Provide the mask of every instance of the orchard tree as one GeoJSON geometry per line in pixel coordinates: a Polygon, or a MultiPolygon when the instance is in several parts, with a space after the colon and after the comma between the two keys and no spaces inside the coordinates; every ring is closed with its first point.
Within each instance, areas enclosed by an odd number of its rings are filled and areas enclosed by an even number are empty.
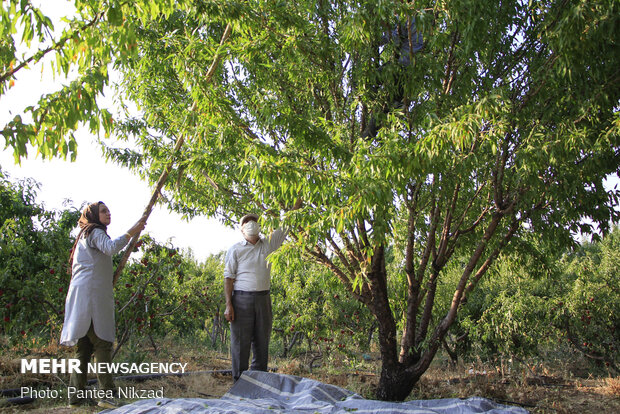
{"type": "MultiPolygon", "coordinates": [[[[158,350],[157,339],[172,334],[179,337],[199,334],[204,331],[204,337],[209,336],[214,348],[218,341],[225,342],[227,331],[223,317],[224,304],[221,277],[223,264],[221,254],[208,256],[203,263],[197,263],[190,253],[180,251],[168,242],[166,245],[159,243],[148,235],[143,235],[137,247],[141,254],[140,260],[130,262],[119,279],[118,290],[116,294],[118,344],[114,352],[116,354],[123,345],[148,338],[154,349],[158,350]]],[[[120,255],[114,258],[120,259],[120,255]]]]}
{"type": "Polygon", "coordinates": [[[0,333],[8,335],[16,340],[37,337],[43,334],[47,336],[54,334],[64,317],[64,301],[69,283],[67,268],[69,254],[73,241],[70,234],[81,213],[75,208],[70,208],[60,211],[49,211],[35,202],[38,185],[33,180],[13,181],[0,169],[0,318],[0,333]]]}
{"type": "Polygon", "coordinates": [[[620,293],[619,289],[620,273],[620,230],[616,226],[611,233],[600,242],[583,244],[580,249],[564,258],[563,263],[565,269],[562,282],[566,288],[561,296],[554,298],[554,324],[572,346],[590,360],[605,368],[613,375],[620,373],[620,319],[616,316],[620,310],[620,293]]]}
{"type": "Polygon", "coordinates": [[[573,233],[593,231],[587,217],[604,233],[618,214],[614,209],[618,194],[604,191],[603,178],[617,171],[620,145],[618,112],[620,57],[617,53],[619,4],[614,1],[566,1],[529,2],[374,2],[320,1],[235,3],[230,14],[234,30],[227,46],[226,62],[213,86],[202,83],[216,42],[226,24],[197,1],[194,9],[147,23],[136,31],[139,54],[123,67],[125,96],[139,104],[142,117],[127,119],[120,131],[134,134],[142,147],[142,153],[110,148],[110,155],[155,181],[178,136],[190,136],[165,191],[170,207],[187,214],[218,215],[232,221],[246,210],[267,212],[261,218],[266,227],[288,224],[297,242],[282,250],[280,257],[301,252],[328,267],[350,293],[368,308],[378,322],[382,369],[377,395],[380,399],[403,400],[430,364],[469,293],[509,243],[531,231],[560,245],[570,244],[573,233]],[[445,312],[437,314],[436,293],[446,268],[460,259],[460,273],[445,312]],[[406,288],[406,302],[395,315],[388,287],[406,288]],[[387,247],[401,251],[403,260],[391,273],[386,270],[387,247]],[[285,210],[299,197],[305,202],[300,210],[285,210]]]}
{"type": "MultiPolygon", "coordinates": [[[[115,125],[120,136],[135,136],[138,145],[109,149],[108,155],[155,183],[164,167],[176,162],[163,192],[168,206],[184,214],[217,216],[231,224],[246,211],[265,212],[261,220],[266,227],[289,226],[297,243],[280,250],[278,261],[300,252],[329,268],[348,291],[370,310],[377,320],[382,367],[377,397],[386,400],[403,400],[429,366],[468,295],[509,243],[531,232],[561,245],[570,244],[573,233],[594,231],[587,218],[604,233],[616,216],[617,192],[605,192],[603,178],[618,171],[620,148],[618,105],[620,94],[618,42],[620,6],[615,0],[471,1],[310,1],[212,2],[197,0],[184,2],[172,13],[145,15],[141,6],[119,5],[119,22],[132,26],[136,44],[130,55],[110,57],[123,74],[121,97],[138,105],[139,114],[115,125]],[[448,269],[461,265],[449,305],[436,304],[436,292],[448,269]],[[212,82],[207,75],[215,53],[227,53],[212,82]],[[406,304],[390,302],[390,289],[406,290],[406,304]],[[393,249],[401,252],[400,266],[387,266],[386,254],[393,249]],[[234,30],[223,48],[217,46],[228,23],[234,30]],[[287,210],[298,198],[304,201],[301,210],[287,210]],[[182,137],[188,139],[179,151],[172,150],[182,137]]],[[[113,39],[112,28],[101,33],[113,39]]]]}
{"type": "Polygon", "coordinates": [[[138,0],[129,2],[122,0],[45,0],[47,4],[43,4],[43,0],[7,0],[2,2],[0,13],[0,100],[20,81],[21,74],[36,68],[38,72],[66,81],[55,91],[45,94],[26,108],[10,108],[14,116],[4,125],[0,125],[0,135],[4,138],[5,147],[12,148],[16,162],[27,155],[27,146],[31,144],[43,158],[61,157],[75,159],[78,147],[73,133],[81,125],[87,126],[91,133],[109,135],[113,126],[113,118],[109,108],[102,108],[98,100],[110,84],[110,75],[113,65],[121,64],[136,53],[135,30],[140,21],[169,16],[175,10],[182,10],[188,2],[181,0],[138,0]],[[54,22],[42,12],[51,6],[59,9],[76,10],[67,15],[64,22],[58,21],[54,22]],[[129,20],[124,17],[131,10],[133,19],[129,20]]]}
{"type": "MultiPolygon", "coordinates": [[[[495,359],[501,357],[520,359],[525,357],[534,356],[547,349],[565,347],[558,339],[557,329],[553,329],[553,322],[560,313],[557,308],[558,298],[573,286],[563,275],[562,255],[571,250],[572,246],[560,250],[529,231],[504,249],[477,288],[467,299],[467,305],[459,314],[459,319],[451,329],[450,342],[454,347],[453,354],[466,357],[475,355],[495,359]]],[[[438,288],[438,295],[451,295],[448,283],[438,288]]],[[[458,271],[453,271],[453,277],[459,277],[458,271]]]]}
{"type": "Polygon", "coordinates": [[[305,350],[313,354],[308,366],[312,369],[316,360],[326,361],[333,352],[338,352],[360,356],[360,352],[367,352],[376,330],[376,324],[360,302],[356,300],[349,294],[343,293],[338,280],[333,277],[330,270],[316,263],[298,260],[288,261],[284,266],[282,262],[272,273],[271,294],[274,305],[274,341],[282,343],[283,357],[293,354],[297,345],[301,347],[305,344],[305,350]]]}
{"type": "MultiPolygon", "coordinates": [[[[521,238],[502,253],[480,284],[478,289],[469,295],[467,307],[460,312],[458,322],[453,326],[452,339],[459,338],[451,344],[462,353],[458,356],[475,354],[491,357],[503,356],[520,358],[532,356],[550,349],[561,353],[573,348],[598,367],[616,374],[620,371],[620,320],[614,316],[620,312],[620,297],[618,288],[620,279],[620,229],[616,226],[600,241],[591,243],[585,242],[575,248],[569,248],[556,252],[551,248],[544,245],[546,239],[521,238]]],[[[438,295],[448,294],[447,286],[439,286],[438,295]]]]}

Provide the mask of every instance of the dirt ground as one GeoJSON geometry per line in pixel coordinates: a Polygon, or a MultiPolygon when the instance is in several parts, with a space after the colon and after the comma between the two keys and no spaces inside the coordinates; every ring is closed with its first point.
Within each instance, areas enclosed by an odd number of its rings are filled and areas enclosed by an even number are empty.
{"type": "MultiPolygon", "coordinates": [[[[229,375],[215,374],[198,374],[184,377],[168,377],[161,379],[147,381],[137,384],[116,381],[116,386],[134,386],[140,389],[158,390],[163,388],[165,398],[219,398],[225,394],[232,385],[232,381],[229,375]]],[[[63,414],[68,413],[90,413],[102,411],[104,409],[97,407],[81,407],[78,409],[68,407],[66,401],[59,405],[55,401],[53,406],[49,401],[38,401],[33,403],[21,406],[9,406],[0,408],[0,412],[5,413],[18,413],[22,412],[63,414]]]]}
{"type": "MultiPolygon", "coordinates": [[[[584,370],[578,377],[567,371],[541,367],[537,370],[530,369],[508,372],[504,369],[484,365],[452,367],[439,363],[431,367],[414,388],[409,399],[463,398],[478,396],[491,399],[504,404],[522,407],[535,414],[550,413],[577,413],[581,414],[620,413],[620,378],[606,377],[595,378],[584,370]]],[[[354,391],[366,398],[372,398],[378,382],[378,362],[375,360],[351,369],[351,360],[334,358],[322,362],[318,368],[309,369],[308,360],[303,358],[283,360],[273,359],[272,365],[277,367],[277,372],[307,377],[354,391]]],[[[230,374],[214,373],[203,373],[177,377],[170,376],[138,383],[116,382],[117,386],[134,386],[139,389],[164,390],[165,398],[218,398],[225,394],[232,385],[230,374]]],[[[0,401],[0,413],[19,413],[23,412],[64,414],[69,413],[91,413],[101,411],[99,407],[87,407],[78,409],[68,408],[66,401],[40,399],[33,403],[20,406],[6,404],[6,398],[0,401]]],[[[193,355],[168,355],[169,360],[177,360],[188,363],[188,369],[193,372],[223,370],[229,369],[230,361],[225,355],[214,353],[197,353],[193,355]]],[[[17,374],[17,360],[0,357],[0,389],[16,388],[22,385],[41,385],[42,378],[26,378],[17,374]]],[[[62,387],[67,378],[57,378],[51,386],[62,387]]]]}

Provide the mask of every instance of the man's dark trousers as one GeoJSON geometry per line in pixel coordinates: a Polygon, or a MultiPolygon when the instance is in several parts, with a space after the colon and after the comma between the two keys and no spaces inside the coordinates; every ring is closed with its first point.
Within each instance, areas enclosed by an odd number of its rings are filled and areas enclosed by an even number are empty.
{"type": "Polygon", "coordinates": [[[243,371],[248,370],[249,357],[251,348],[252,356],[251,370],[267,371],[269,344],[272,327],[272,307],[269,291],[249,292],[234,290],[232,298],[234,313],[234,319],[231,323],[231,349],[233,378],[236,382],[243,371]]]}

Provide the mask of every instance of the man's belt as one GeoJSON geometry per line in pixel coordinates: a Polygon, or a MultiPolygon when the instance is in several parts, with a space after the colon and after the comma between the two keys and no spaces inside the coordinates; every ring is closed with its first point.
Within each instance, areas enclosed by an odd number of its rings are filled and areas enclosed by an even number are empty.
{"type": "Polygon", "coordinates": [[[264,296],[269,294],[270,292],[269,290],[255,291],[247,291],[239,290],[235,290],[232,292],[236,295],[245,295],[260,296],[264,296]]]}

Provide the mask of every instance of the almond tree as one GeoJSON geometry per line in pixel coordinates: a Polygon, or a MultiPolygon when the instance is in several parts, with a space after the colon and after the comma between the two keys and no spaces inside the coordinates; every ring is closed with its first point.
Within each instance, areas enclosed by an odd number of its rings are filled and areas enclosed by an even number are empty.
{"type": "Polygon", "coordinates": [[[402,401],[431,363],[466,298],[506,246],[529,232],[563,245],[570,244],[575,232],[608,231],[610,221],[617,220],[618,192],[606,192],[602,180],[618,170],[620,150],[618,103],[620,95],[619,4],[615,0],[471,1],[310,1],[212,2],[195,0],[169,15],[144,20],[125,6],[122,18],[135,23],[136,52],[117,64],[123,74],[122,99],[136,103],[140,112],[117,125],[119,135],[135,137],[137,145],[108,149],[108,155],[155,183],[174,155],[177,161],[162,192],[169,207],[185,214],[216,216],[231,224],[246,211],[266,212],[261,217],[265,226],[289,225],[295,241],[276,258],[280,264],[300,253],[326,266],[377,319],[382,366],[377,398],[402,401]],[[435,294],[448,266],[462,269],[447,311],[439,315],[435,294]],[[224,63],[211,84],[204,80],[226,25],[232,26],[224,63]],[[401,285],[408,293],[403,314],[395,314],[390,287],[401,285]],[[387,249],[400,249],[404,258],[393,272],[386,265],[387,249]],[[178,159],[171,149],[180,137],[189,137],[178,159]],[[297,200],[304,201],[301,210],[287,210],[297,200]],[[396,330],[402,317],[404,330],[396,330]]]}
{"type": "Polygon", "coordinates": [[[175,138],[190,131],[193,137],[165,190],[171,207],[185,213],[219,216],[231,222],[245,210],[264,211],[263,222],[269,226],[289,224],[298,243],[287,249],[289,254],[301,253],[325,265],[378,320],[382,368],[377,397],[388,400],[403,400],[432,361],[466,297],[509,242],[529,231],[567,245],[574,233],[594,230],[586,217],[605,233],[610,220],[617,220],[617,192],[606,193],[602,179],[618,170],[619,143],[617,110],[620,87],[617,49],[619,5],[612,1],[472,2],[392,2],[304,1],[292,3],[252,2],[237,4],[227,63],[214,86],[202,84],[209,57],[204,48],[220,36],[224,24],[197,9],[145,25],[138,35],[139,56],[125,71],[125,92],[139,104],[144,116],[128,120],[123,128],[139,137],[143,153],[110,149],[111,155],[154,179],[175,138]],[[448,265],[462,267],[447,313],[436,314],[435,292],[448,265]],[[394,315],[388,285],[404,284],[409,291],[404,315],[394,315]],[[386,259],[387,246],[402,250],[404,258],[397,271],[387,274],[386,259]],[[305,202],[301,210],[285,212],[298,197],[305,202]],[[404,318],[404,330],[397,333],[397,318],[404,318]],[[198,110],[187,113],[194,101],[198,110]]]}
{"type": "Polygon", "coordinates": [[[110,85],[110,73],[115,65],[121,64],[136,53],[135,29],[139,21],[169,16],[173,11],[183,9],[187,2],[180,0],[138,0],[129,2],[122,0],[4,0],[0,10],[0,99],[7,99],[6,95],[15,85],[25,81],[21,77],[25,72],[34,71],[61,81],[56,91],[42,94],[38,100],[25,108],[13,106],[5,124],[0,126],[0,135],[4,140],[5,147],[12,148],[16,162],[28,155],[28,145],[32,146],[43,159],[58,157],[75,159],[77,152],[77,144],[74,134],[79,126],[86,126],[92,134],[109,136],[113,126],[113,117],[110,108],[101,107],[100,98],[110,85]],[[63,21],[53,21],[43,13],[52,7],[68,11],[63,21]],[[133,18],[129,20],[125,17],[130,11],[133,18]]]}

